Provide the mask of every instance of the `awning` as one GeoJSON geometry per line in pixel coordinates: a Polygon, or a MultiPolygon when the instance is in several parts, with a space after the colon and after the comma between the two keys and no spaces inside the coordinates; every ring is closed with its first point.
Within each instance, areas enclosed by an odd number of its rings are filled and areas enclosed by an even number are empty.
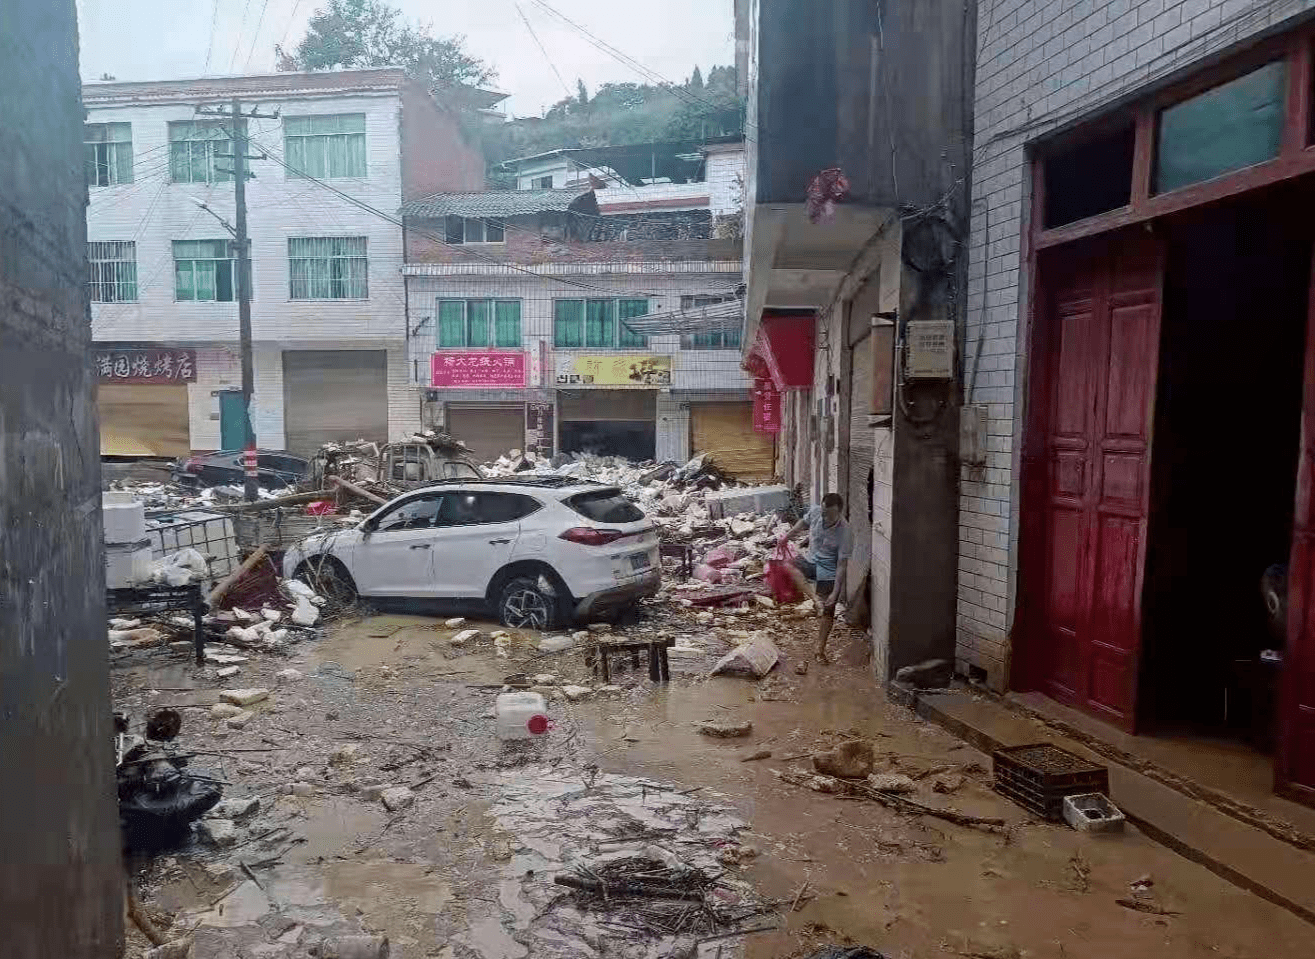
{"type": "Polygon", "coordinates": [[[626,327],[639,334],[648,335],[696,333],[742,329],[744,317],[744,299],[733,299],[725,302],[696,307],[663,311],[635,317],[628,317],[623,321],[626,327]]]}
{"type": "Polygon", "coordinates": [[[749,372],[756,377],[769,379],[778,391],[793,389],[807,389],[813,387],[815,313],[810,310],[784,310],[764,309],[753,346],[742,365],[749,372]]]}

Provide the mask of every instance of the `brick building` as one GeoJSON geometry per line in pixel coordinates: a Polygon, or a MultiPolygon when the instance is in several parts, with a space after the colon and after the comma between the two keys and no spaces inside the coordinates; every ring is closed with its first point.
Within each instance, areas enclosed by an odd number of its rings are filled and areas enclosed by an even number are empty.
{"type": "Polygon", "coordinates": [[[252,255],[252,318],[255,372],[252,418],[258,446],[306,454],[330,439],[398,439],[419,427],[421,409],[408,375],[401,233],[396,214],[403,200],[443,189],[481,189],[484,159],[464,140],[454,116],[396,68],[153,82],[84,84],[85,152],[90,193],[87,211],[94,352],[99,373],[102,452],[112,455],[179,456],[191,451],[241,447],[242,429],[235,267],[224,225],[234,214],[230,142],[219,120],[198,113],[198,105],[228,104],[232,98],[275,118],[247,120],[252,156],[247,194],[252,255]]]}
{"type": "Polygon", "coordinates": [[[1313,396],[1310,271],[1315,201],[1310,2],[983,0],[978,9],[970,265],[962,370],[965,438],[960,471],[957,657],[960,669],[995,688],[1038,691],[1126,730],[1220,730],[1276,752],[1275,781],[1290,796],[1315,799],[1315,618],[1311,614],[1311,449],[1313,396]],[[1267,570],[1292,586],[1274,590],[1271,612],[1260,585],[1267,570]]]}
{"type": "Polygon", "coordinates": [[[749,378],[739,367],[739,321],[707,321],[707,306],[736,301],[741,272],[739,237],[718,238],[719,225],[737,218],[736,169],[744,163],[741,143],[709,145],[708,169],[718,175],[679,183],[634,184],[617,175],[605,156],[575,157],[580,151],[557,151],[522,161],[517,172],[524,189],[464,194],[444,193],[408,202],[403,209],[407,232],[407,297],[410,313],[412,383],[425,399],[426,423],[444,426],[488,457],[515,448],[612,453],[639,459],[683,460],[698,452],[716,452],[720,462],[746,476],[771,476],[772,435],[754,432],[749,378]]]}

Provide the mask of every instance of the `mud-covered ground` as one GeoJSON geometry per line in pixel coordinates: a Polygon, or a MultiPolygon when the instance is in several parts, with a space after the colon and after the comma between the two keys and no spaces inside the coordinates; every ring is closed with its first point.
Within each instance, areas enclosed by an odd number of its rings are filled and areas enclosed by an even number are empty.
{"type": "MultiPolygon", "coordinates": [[[[181,649],[138,650],[116,659],[116,706],[139,720],[152,705],[184,705],[185,725],[173,749],[199,753],[192,766],[226,781],[225,797],[259,797],[259,810],[238,820],[232,846],[201,841],[138,860],[136,876],[146,908],[170,937],[194,933],[197,958],[305,956],[325,936],[366,932],[389,936],[394,958],[519,959],[523,957],[809,956],[821,943],[863,943],[889,956],[1294,959],[1311,956],[1311,928],[1296,917],[1224,881],[1128,828],[1119,836],[1092,836],[1036,821],[989,790],[989,758],[885,701],[869,673],[861,637],[839,630],[832,643],[840,661],[795,672],[810,652],[815,621],[806,615],[759,607],[701,617],[673,589],[647,607],[644,620],[617,632],[665,635],[694,650],[673,656],[671,685],[653,686],[644,667],[620,671],[607,691],[586,664],[587,641],[568,651],[541,655],[531,633],[494,643],[490,623],[475,643],[457,648],[443,617],[389,614],[340,621],[281,657],[252,652],[238,674],[220,681],[214,667],[195,668],[181,649]],[[714,912],[726,926],[693,909],[676,910],[669,935],[615,903],[582,910],[552,876],[637,854],[721,876],[714,912]],[[918,802],[1008,822],[1004,829],[972,828],[787,784],[773,770],[808,769],[810,753],[850,738],[868,739],[878,755],[877,770],[913,776],[918,802]],[[491,709],[503,678],[518,672],[550,690],[574,683],[595,690],[577,701],[551,697],[551,733],[527,745],[503,745],[495,737],[491,709]],[[705,676],[716,655],[756,630],[768,630],[782,650],[781,665],[764,681],[705,676]],[[272,691],[240,730],[210,716],[221,690],[255,687],[272,691]],[[754,724],[748,738],[711,739],[696,730],[706,720],[754,724]],[[414,802],[390,812],[377,796],[379,786],[410,786],[414,802]],[[1140,900],[1163,915],[1123,908],[1133,882],[1149,877],[1140,900]],[[303,676],[280,684],[275,674],[290,667],[303,676]],[[737,928],[760,930],[740,937],[709,938],[737,928]],[[763,750],[772,758],[741,761],[763,750]]],[[[129,954],[147,945],[134,931],[129,954]]]]}

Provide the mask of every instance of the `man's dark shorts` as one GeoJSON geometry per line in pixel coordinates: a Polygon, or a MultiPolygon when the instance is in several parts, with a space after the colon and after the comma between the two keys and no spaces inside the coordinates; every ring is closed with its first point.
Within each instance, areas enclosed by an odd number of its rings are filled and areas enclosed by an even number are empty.
{"type": "Polygon", "coordinates": [[[819,596],[823,598],[830,596],[834,589],[835,584],[834,580],[817,580],[817,574],[816,565],[803,554],[794,559],[794,565],[802,572],[806,579],[814,582],[819,596]]]}

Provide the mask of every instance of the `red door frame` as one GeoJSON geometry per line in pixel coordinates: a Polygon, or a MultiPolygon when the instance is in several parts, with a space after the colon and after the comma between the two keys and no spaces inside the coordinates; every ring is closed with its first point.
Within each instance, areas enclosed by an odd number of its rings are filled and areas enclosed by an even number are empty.
{"type": "MultiPolygon", "coordinates": [[[[1193,207],[1214,202],[1270,184],[1315,172],[1315,108],[1315,25],[1308,23],[1287,33],[1260,41],[1238,55],[1155,92],[1121,114],[1135,122],[1131,199],[1126,207],[1048,230],[1043,229],[1045,193],[1044,154],[1058,145],[1089,135],[1091,130],[1114,119],[1109,116],[1032,148],[1029,226],[1022,232],[1023,259],[1028,271],[1025,319],[1029,367],[1021,451],[1020,574],[1028,561],[1037,562],[1038,520],[1025,509],[1037,481],[1037,464],[1044,455],[1045,374],[1033,367],[1044,349],[1041,252],[1087,237],[1093,237],[1193,207]],[[1275,159],[1168,193],[1154,195],[1151,180],[1155,151],[1156,118],[1161,109],[1275,59],[1284,59],[1288,72],[1285,126],[1280,152],[1275,159]]],[[[1315,806],[1315,270],[1313,266],[1302,419],[1302,447],[1289,574],[1289,643],[1281,687],[1275,791],[1315,806]]],[[[1042,640],[1019,597],[1022,587],[1015,589],[1016,618],[1010,680],[1015,689],[1036,689],[1042,686],[1044,661],[1037,644],[1042,640]]],[[[1138,570],[1138,602],[1142,571],[1138,570]]]]}
{"type": "Polygon", "coordinates": [[[1305,356],[1300,449],[1289,574],[1288,640],[1280,686],[1276,757],[1274,767],[1275,791],[1287,797],[1315,807],[1315,254],[1313,250],[1305,356]]]}

